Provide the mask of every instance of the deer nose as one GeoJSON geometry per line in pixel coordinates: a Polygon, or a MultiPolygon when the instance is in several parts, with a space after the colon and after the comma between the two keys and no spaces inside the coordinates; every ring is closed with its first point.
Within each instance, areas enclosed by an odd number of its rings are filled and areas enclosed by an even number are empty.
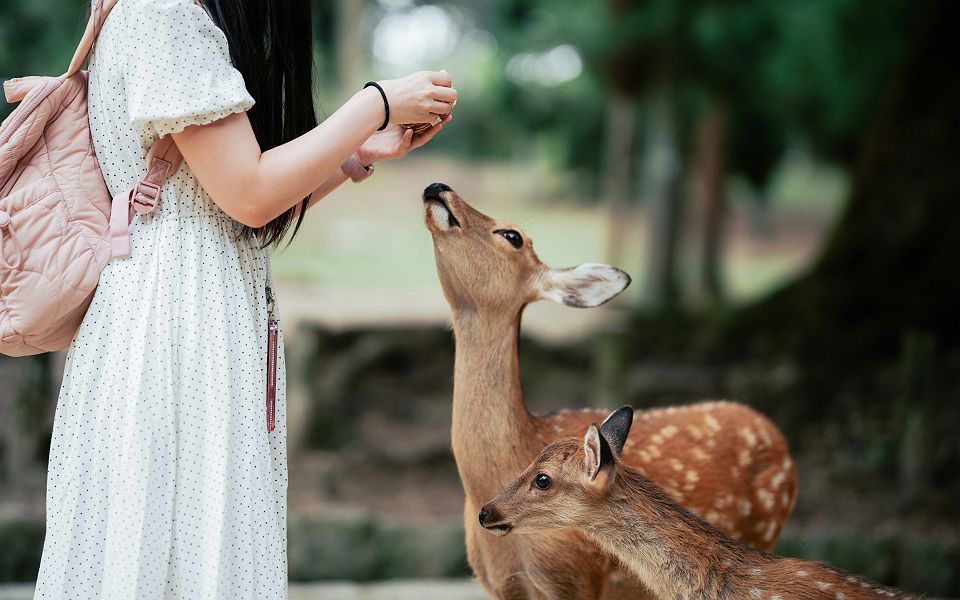
{"type": "Polygon", "coordinates": [[[490,510],[485,507],[480,510],[479,516],[479,523],[484,526],[486,519],[490,514],[490,510]]]}
{"type": "Polygon", "coordinates": [[[434,199],[437,200],[442,200],[441,193],[452,191],[451,187],[443,183],[435,182],[426,187],[423,194],[424,200],[434,199]]]}

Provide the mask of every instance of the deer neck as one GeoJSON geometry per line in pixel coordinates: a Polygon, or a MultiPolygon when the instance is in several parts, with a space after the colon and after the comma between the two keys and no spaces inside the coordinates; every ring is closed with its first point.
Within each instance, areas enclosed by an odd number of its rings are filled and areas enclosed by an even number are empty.
{"type": "Polygon", "coordinates": [[[476,311],[454,311],[453,322],[456,345],[452,425],[452,447],[465,491],[476,503],[483,503],[493,497],[541,450],[536,441],[536,425],[523,400],[518,363],[518,339],[522,310],[512,314],[493,314],[476,311]]]}
{"type": "Polygon", "coordinates": [[[660,598],[699,598],[705,600],[726,600],[746,597],[741,583],[752,568],[765,561],[764,554],[729,539],[691,513],[677,505],[651,483],[640,478],[615,487],[609,502],[605,502],[593,524],[585,529],[588,537],[609,553],[615,556],[660,598]]]}

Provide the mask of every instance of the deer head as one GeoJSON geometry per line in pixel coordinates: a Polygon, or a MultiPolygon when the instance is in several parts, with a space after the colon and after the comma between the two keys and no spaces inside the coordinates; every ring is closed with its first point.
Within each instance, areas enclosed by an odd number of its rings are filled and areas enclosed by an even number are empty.
{"type": "Polygon", "coordinates": [[[542,263],[533,249],[532,240],[515,225],[489,217],[471,207],[444,183],[433,183],[423,193],[426,224],[433,237],[438,272],[445,296],[454,310],[509,312],[517,311],[530,302],[546,298],[574,307],[595,307],[607,302],[626,288],[632,280],[625,272],[611,266],[599,264],[584,264],[574,268],[553,269],[542,263]]]}
{"type": "Polygon", "coordinates": [[[633,409],[625,405],[610,415],[599,428],[594,424],[590,426],[582,442],[572,438],[558,441],[545,448],[538,458],[511,484],[480,510],[479,519],[481,526],[497,535],[504,535],[512,531],[522,532],[569,527],[582,527],[594,520],[595,509],[599,507],[608,493],[616,475],[619,459],[632,423],[633,409]]]}

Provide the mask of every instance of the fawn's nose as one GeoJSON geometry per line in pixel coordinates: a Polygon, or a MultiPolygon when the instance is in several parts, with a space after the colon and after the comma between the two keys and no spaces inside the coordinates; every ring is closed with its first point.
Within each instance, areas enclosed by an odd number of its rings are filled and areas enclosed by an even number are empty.
{"type": "Polygon", "coordinates": [[[428,200],[432,199],[437,200],[442,200],[441,193],[452,191],[451,187],[443,183],[435,182],[426,187],[423,193],[423,199],[428,200]]]}
{"type": "Polygon", "coordinates": [[[484,526],[487,518],[490,514],[491,511],[485,507],[480,510],[479,517],[479,522],[481,526],[484,526]]]}

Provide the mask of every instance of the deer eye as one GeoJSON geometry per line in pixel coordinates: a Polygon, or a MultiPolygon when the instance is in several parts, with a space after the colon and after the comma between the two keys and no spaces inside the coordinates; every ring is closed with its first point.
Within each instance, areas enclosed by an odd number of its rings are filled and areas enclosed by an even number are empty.
{"type": "Polygon", "coordinates": [[[552,484],[551,478],[547,475],[541,473],[536,476],[534,480],[534,484],[537,488],[541,490],[545,490],[549,489],[552,484]]]}
{"type": "Polygon", "coordinates": [[[521,235],[516,231],[511,229],[505,230],[500,230],[496,232],[506,239],[513,247],[518,249],[522,247],[523,243],[523,239],[521,235]]]}

